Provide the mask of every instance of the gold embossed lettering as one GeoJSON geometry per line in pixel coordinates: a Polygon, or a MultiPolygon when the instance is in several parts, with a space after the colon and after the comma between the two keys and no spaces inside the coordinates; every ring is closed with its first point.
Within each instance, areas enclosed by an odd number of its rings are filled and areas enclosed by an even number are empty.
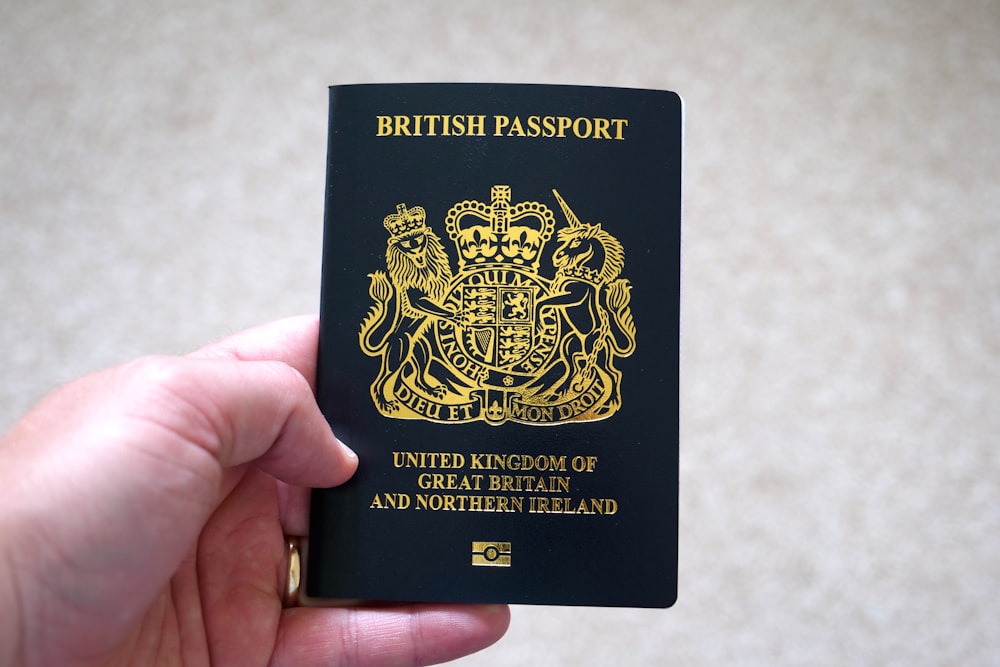
{"type": "Polygon", "coordinates": [[[393,119],[389,116],[379,115],[377,118],[377,129],[376,136],[390,136],[393,132],[393,119]]]}
{"type": "Polygon", "coordinates": [[[411,504],[411,499],[409,495],[405,493],[384,493],[380,494],[376,493],[369,506],[370,509],[389,509],[404,510],[409,508],[411,504]]]}

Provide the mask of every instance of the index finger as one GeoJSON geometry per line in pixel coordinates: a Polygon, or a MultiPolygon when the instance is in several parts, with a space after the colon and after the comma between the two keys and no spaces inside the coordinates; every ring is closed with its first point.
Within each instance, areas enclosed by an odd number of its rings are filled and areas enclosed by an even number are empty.
{"type": "Polygon", "coordinates": [[[256,361],[279,360],[296,369],[309,383],[314,390],[317,358],[319,322],[317,315],[302,315],[260,325],[218,340],[203,347],[189,355],[193,357],[256,361]]]}

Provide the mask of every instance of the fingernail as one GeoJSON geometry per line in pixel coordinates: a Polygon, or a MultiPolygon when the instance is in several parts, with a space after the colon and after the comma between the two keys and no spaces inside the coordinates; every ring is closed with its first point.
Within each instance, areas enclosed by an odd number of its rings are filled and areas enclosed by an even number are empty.
{"type": "Polygon", "coordinates": [[[334,436],[337,441],[341,447],[345,455],[349,458],[356,460],[358,459],[357,453],[352,449],[345,444],[340,438],[334,436]]]}

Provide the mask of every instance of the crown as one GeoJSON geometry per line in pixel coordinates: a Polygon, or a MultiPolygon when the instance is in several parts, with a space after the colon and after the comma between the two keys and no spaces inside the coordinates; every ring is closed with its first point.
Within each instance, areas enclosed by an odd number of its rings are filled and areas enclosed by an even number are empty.
{"type": "Polygon", "coordinates": [[[460,269],[468,265],[507,265],[528,267],[537,273],[542,247],[551,238],[555,223],[554,215],[546,205],[539,202],[531,201],[511,205],[511,187],[506,185],[494,185],[491,189],[491,200],[489,204],[480,201],[466,200],[455,204],[446,215],[445,226],[450,238],[455,242],[458,252],[460,269]]]}
{"type": "Polygon", "coordinates": [[[385,228],[394,240],[417,230],[425,229],[426,214],[423,207],[417,206],[407,209],[405,203],[401,203],[397,205],[397,213],[386,216],[383,222],[385,228]]]}

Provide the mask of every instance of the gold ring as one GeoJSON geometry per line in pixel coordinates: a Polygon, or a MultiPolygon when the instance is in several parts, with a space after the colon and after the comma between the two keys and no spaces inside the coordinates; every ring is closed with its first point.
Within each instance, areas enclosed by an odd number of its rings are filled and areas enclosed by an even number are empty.
{"type": "Polygon", "coordinates": [[[300,545],[300,538],[295,536],[286,536],[287,573],[285,590],[282,602],[284,607],[293,607],[297,606],[298,602],[302,570],[301,566],[300,545]]]}

